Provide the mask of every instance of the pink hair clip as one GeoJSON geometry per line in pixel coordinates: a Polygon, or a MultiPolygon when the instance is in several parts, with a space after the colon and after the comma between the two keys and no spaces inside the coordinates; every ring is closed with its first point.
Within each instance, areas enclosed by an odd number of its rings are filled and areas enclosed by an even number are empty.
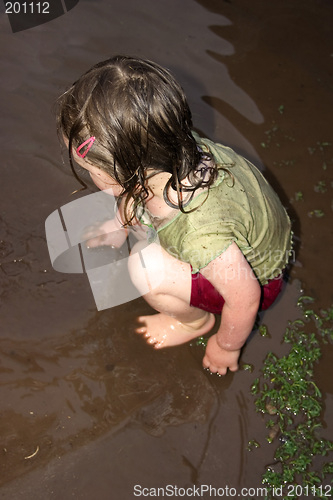
{"type": "Polygon", "coordinates": [[[96,137],[92,136],[91,137],[82,143],[76,150],[76,152],[79,157],[84,158],[87,154],[92,146],[95,140],[95,138],[96,137]],[[82,153],[80,153],[80,151],[86,144],[87,146],[84,152],[82,153]]]}

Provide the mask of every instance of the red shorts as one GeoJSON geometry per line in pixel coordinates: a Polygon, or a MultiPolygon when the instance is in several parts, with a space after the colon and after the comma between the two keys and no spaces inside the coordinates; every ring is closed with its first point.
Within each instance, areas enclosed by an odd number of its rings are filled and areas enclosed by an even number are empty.
{"type": "MultiPolygon", "coordinates": [[[[191,299],[190,304],[193,306],[215,314],[221,314],[221,313],[225,300],[208,280],[200,273],[192,274],[192,282],[191,299]]],[[[261,287],[262,292],[259,310],[266,310],[275,300],[281,291],[283,280],[283,273],[277,277],[272,279],[266,284],[261,287]]]]}

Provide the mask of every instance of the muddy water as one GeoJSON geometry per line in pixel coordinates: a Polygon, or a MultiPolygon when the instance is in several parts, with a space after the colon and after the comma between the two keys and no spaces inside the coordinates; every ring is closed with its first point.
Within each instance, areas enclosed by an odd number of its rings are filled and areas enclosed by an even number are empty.
{"type": "MultiPolygon", "coordinates": [[[[285,348],[279,343],[288,320],[299,316],[296,304],[301,288],[317,299],[318,308],[332,305],[332,169],[333,147],[328,145],[332,135],[332,4],[323,0],[270,2],[235,0],[226,3],[218,0],[148,1],[82,1],[68,14],[41,26],[12,35],[7,18],[1,15],[1,109],[1,260],[0,281],[1,303],[0,366],[1,377],[0,448],[0,498],[31,498],[132,499],[134,484],[150,487],[173,485],[210,484],[215,487],[258,487],[266,464],[272,462],[273,447],[264,444],[266,432],[260,416],[255,414],[249,389],[269,349],[281,356],[285,348]],[[117,52],[150,58],[172,69],[188,93],[196,127],[202,134],[236,148],[260,166],[276,189],[293,219],[297,254],[283,296],[261,319],[270,327],[271,340],[254,335],[244,350],[242,360],[255,366],[254,374],[244,371],[218,379],[203,372],[201,365],[202,352],[199,347],[183,346],[155,353],[133,334],[136,315],[151,311],[142,299],[102,312],[97,312],[86,275],[57,273],[51,268],[45,240],[44,221],[51,212],[72,200],[70,193],[78,187],[62,161],[51,109],[56,98],[74,79],[93,64],[117,52]],[[245,449],[250,438],[264,443],[254,455],[245,449]]],[[[332,349],[327,347],[316,377],[325,397],[325,433],[332,438],[332,349]]]]}

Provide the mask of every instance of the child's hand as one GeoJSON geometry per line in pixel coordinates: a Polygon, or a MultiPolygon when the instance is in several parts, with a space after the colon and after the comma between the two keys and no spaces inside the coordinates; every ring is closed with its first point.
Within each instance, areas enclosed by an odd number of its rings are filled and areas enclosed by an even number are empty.
{"type": "Polygon", "coordinates": [[[96,223],[86,228],[82,236],[85,241],[87,248],[93,248],[101,246],[109,246],[118,248],[122,246],[127,236],[127,230],[119,225],[119,221],[114,219],[101,223],[96,223]]]}
{"type": "Polygon", "coordinates": [[[219,346],[217,342],[217,338],[216,334],[208,339],[205,355],[203,359],[203,366],[208,369],[213,373],[217,373],[221,375],[225,375],[228,369],[231,371],[238,371],[238,361],[240,354],[240,349],[229,351],[223,349],[219,346]]]}

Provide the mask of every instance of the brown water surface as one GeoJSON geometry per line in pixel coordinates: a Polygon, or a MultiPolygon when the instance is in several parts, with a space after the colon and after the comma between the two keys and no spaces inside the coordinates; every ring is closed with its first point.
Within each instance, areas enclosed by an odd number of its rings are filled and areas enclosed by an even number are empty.
{"type": "MultiPolygon", "coordinates": [[[[217,487],[260,487],[265,465],[272,462],[275,444],[265,444],[266,430],[261,416],[255,413],[250,387],[270,349],[280,356],[287,348],[280,343],[287,322],[301,315],[296,305],[301,289],[315,298],[317,309],[332,305],[332,167],[333,163],[332,124],[333,4],[324,0],[284,0],[277,2],[234,0],[186,0],[96,1],[82,0],[69,13],[49,23],[13,35],[6,17],[1,16],[1,123],[2,143],[1,166],[0,292],[1,296],[0,373],[1,408],[0,413],[0,497],[6,499],[132,499],[134,484],[148,487],[206,485],[217,487]],[[202,349],[187,345],[156,353],[133,333],[136,315],[151,311],[142,299],[97,313],[86,275],[62,274],[51,269],[45,238],[44,221],[50,213],[73,199],[70,195],[78,186],[63,163],[54,125],[53,104],[58,95],[91,65],[116,53],[132,54],[151,59],[171,69],[185,88],[192,108],[196,128],[206,136],[232,146],[262,168],[286,206],[293,221],[295,236],[295,258],[282,297],[260,318],[270,329],[271,339],[254,335],[244,349],[241,362],[253,364],[254,372],[243,371],[218,379],[201,369],[202,349]],[[261,448],[251,453],[246,450],[249,439],[262,441],[261,448]]],[[[324,434],[332,439],[332,347],[327,346],[315,377],[324,394],[324,434]]]]}

